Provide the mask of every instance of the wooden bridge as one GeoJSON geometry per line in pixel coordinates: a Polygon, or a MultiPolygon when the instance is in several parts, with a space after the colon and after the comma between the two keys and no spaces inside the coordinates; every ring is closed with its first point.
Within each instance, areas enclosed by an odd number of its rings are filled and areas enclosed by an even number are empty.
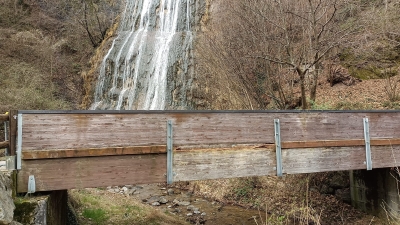
{"type": "Polygon", "coordinates": [[[240,177],[308,173],[330,171],[367,169],[400,166],[400,111],[190,111],[18,111],[6,116],[0,116],[1,120],[10,120],[9,140],[0,144],[0,147],[9,147],[10,162],[15,162],[17,171],[17,192],[43,191],[130,184],[184,181],[240,177]]]}

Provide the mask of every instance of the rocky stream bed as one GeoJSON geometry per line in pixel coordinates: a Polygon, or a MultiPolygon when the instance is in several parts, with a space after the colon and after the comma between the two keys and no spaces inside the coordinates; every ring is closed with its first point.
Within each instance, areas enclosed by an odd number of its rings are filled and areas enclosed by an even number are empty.
{"type": "Polygon", "coordinates": [[[107,192],[129,196],[140,199],[143,203],[151,205],[158,208],[159,210],[166,211],[177,216],[182,217],[194,224],[231,224],[252,225],[256,224],[255,220],[260,221],[260,215],[264,216],[265,212],[261,212],[253,209],[246,209],[238,206],[226,205],[222,203],[206,199],[200,196],[193,195],[193,193],[189,190],[181,190],[177,188],[169,188],[164,185],[150,184],[137,186],[131,185],[126,185],[122,187],[107,187],[107,192]]]}

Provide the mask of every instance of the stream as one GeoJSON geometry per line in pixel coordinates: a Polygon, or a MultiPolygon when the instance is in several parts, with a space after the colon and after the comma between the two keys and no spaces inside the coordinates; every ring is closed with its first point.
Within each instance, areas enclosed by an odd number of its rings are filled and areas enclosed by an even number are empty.
{"type": "Polygon", "coordinates": [[[152,205],[162,211],[166,211],[177,216],[182,217],[194,224],[202,224],[211,225],[215,224],[222,225],[252,225],[261,224],[260,215],[265,219],[264,215],[265,212],[252,209],[246,209],[238,206],[228,205],[207,199],[201,196],[194,195],[190,190],[183,190],[176,188],[171,188],[156,184],[145,184],[147,185],[133,186],[128,185],[122,188],[114,187],[109,187],[107,191],[114,192],[125,192],[125,193],[141,200],[146,204],[152,205]]]}

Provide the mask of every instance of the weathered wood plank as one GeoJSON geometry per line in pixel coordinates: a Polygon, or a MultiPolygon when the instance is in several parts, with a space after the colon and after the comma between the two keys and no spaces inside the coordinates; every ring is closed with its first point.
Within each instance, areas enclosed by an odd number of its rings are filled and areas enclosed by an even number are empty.
{"type": "Polygon", "coordinates": [[[173,170],[175,174],[174,181],[182,181],[201,180],[227,178],[272,175],[276,174],[274,168],[276,165],[276,160],[275,151],[269,148],[239,148],[237,149],[202,150],[184,151],[176,151],[174,154],[174,159],[173,170]]]}
{"type": "Polygon", "coordinates": [[[82,157],[106,156],[121,155],[128,155],[151,154],[155,154],[166,153],[166,148],[165,144],[160,146],[143,146],[123,147],[101,148],[79,149],[69,149],[47,150],[40,150],[22,151],[22,159],[26,160],[33,159],[67,158],[82,157]]]}
{"type": "Polygon", "coordinates": [[[0,114],[0,123],[4,122],[9,120],[9,115],[7,114],[0,114]]]}
{"type": "MultiPolygon", "coordinates": [[[[322,140],[314,141],[316,140],[310,141],[298,141],[282,142],[281,144],[282,148],[286,149],[303,148],[310,148],[331,147],[339,147],[360,146],[365,146],[365,140],[363,139],[352,139],[348,140],[322,140]]],[[[399,138],[395,138],[393,139],[371,139],[370,141],[370,145],[373,146],[383,146],[400,145],[400,140],[399,138]]]]}
{"type": "Polygon", "coordinates": [[[375,168],[396,167],[400,166],[400,145],[393,145],[389,146],[371,146],[371,151],[372,167],[375,168]]]}
{"type": "Polygon", "coordinates": [[[138,184],[165,182],[166,164],[166,154],[150,154],[146,155],[135,155],[115,156],[97,157],[77,158],[26,160],[22,160],[22,170],[19,171],[17,179],[18,185],[17,189],[18,193],[27,191],[29,175],[34,175],[36,182],[36,191],[44,191],[94,187],[103,187],[113,185],[138,184]]]}
{"type": "Polygon", "coordinates": [[[254,113],[245,112],[241,113],[184,113],[175,112],[171,113],[115,114],[23,114],[23,148],[27,150],[42,149],[66,149],[113,147],[156,145],[166,145],[166,120],[172,120],[174,129],[174,144],[181,146],[192,145],[236,144],[245,143],[274,143],[273,124],[273,119],[279,118],[281,122],[281,138],[282,142],[310,140],[326,140],[363,139],[363,127],[362,118],[369,117],[371,139],[400,138],[400,114],[396,113],[361,112],[349,113],[316,112],[308,113],[264,113],[260,112],[254,113]]]}
{"type": "Polygon", "coordinates": [[[9,141],[2,141],[4,142],[0,142],[0,149],[3,148],[8,148],[9,146],[9,141]]]}
{"type": "Polygon", "coordinates": [[[289,174],[311,173],[318,172],[349,170],[366,169],[364,162],[366,159],[364,146],[355,146],[353,147],[337,147],[315,148],[286,149],[282,149],[282,156],[283,172],[289,174]]]}
{"type": "Polygon", "coordinates": [[[12,156],[16,155],[16,146],[17,128],[17,114],[18,114],[16,110],[11,110],[9,114],[9,124],[10,128],[9,137],[10,145],[9,150],[9,154],[12,156]]]}

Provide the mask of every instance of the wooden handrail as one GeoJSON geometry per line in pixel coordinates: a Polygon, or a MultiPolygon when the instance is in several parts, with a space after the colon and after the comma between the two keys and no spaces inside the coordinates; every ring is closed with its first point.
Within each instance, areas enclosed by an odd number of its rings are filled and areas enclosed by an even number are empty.
{"type": "MultiPolygon", "coordinates": [[[[350,140],[327,140],[305,141],[298,141],[282,142],[282,148],[285,149],[306,148],[332,147],[339,147],[360,146],[364,146],[365,144],[365,140],[363,139],[352,139],[350,140]]],[[[400,139],[398,138],[394,138],[392,139],[371,139],[370,141],[370,145],[373,146],[383,146],[400,145],[400,139]]]]}
{"type": "MultiPolygon", "coordinates": [[[[22,151],[22,159],[26,160],[35,159],[67,158],[89,157],[104,156],[129,155],[152,154],[161,154],[166,153],[166,145],[156,145],[152,146],[134,146],[120,147],[98,148],[74,149],[64,149],[42,150],[32,150],[22,151]]],[[[366,142],[362,139],[353,139],[351,140],[325,140],[303,141],[298,141],[282,142],[282,149],[295,149],[308,148],[341,147],[364,146],[366,142]]],[[[245,148],[246,144],[242,146],[229,147],[211,147],[202,146],[199,148],[192,146],[185,148],[185,146],[175,148],[175,150],[182,152],[193,151],[222,150],[238,150],[245,148]]],[[[383,146],[400,145],[400,139],[372,139],[370,146],[383,146]]],[[[273,149],[275,144],[266,144],[264,145],[248,145],[247,148],[255,148],[253,149],[262,148],[273,149]]],[[[2,146],[0,142],[0,147],[2,146]]]]}
{"type": "Polygon", "coordinates": [[[0,122],[10,121],[9,120],[9,114],[8,113],[6,114],[0,114],[0,122]]]}
{"type": "Polygon", "coordinates": [[[8,148],[9,146],[9,141],[3,141],[5,142],[0,142],[0,149],[3,148],[8,148]]]}

